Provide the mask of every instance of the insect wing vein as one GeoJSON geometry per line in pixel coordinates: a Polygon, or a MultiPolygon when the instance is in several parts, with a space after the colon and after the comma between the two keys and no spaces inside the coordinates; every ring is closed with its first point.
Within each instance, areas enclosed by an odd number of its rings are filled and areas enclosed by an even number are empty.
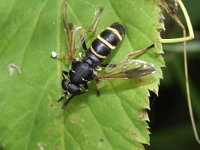
{"type": "Polygon", "coordinates": [[[129,59],[124,61],[123,61],[117,64],[115,65],[117,66],[112,67],[112,65],[108,65],[103,71],[103,72],[98,74],[97,77],[99,79],[105,80],[106,79],[134,79],[138,78],[151,74],[155,72],[155,68],[153,64],[141,60],[129,59]]]}

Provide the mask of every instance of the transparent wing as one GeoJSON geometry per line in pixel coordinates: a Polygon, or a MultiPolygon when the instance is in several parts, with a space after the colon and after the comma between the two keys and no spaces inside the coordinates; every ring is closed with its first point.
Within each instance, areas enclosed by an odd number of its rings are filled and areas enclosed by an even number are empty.
{"type": "Polygon", "coordinates": [[[84,32],[83,31],[82,27],[75,26],[74,24],[68,23],[66,28],[65,26],[65,33],[68,47],[69,51],[69,56],[72,58],[74,58],[75,52],[76,54],[76,49],[81,47],[82,43],[81,40],[82,42],[82,36],[84,32]]]}
{"type": "Polygon", "coordinates": [[[84,36],[85,38],[85,31],[82,27],[78,26],[80,27],[77,26],[74,31],[74,45],[76,49],[80,49],[81,48],[83,43],[85,39],[84,36]]]}
{"type": "Polygon", "coordinates": [[[75,58],[76,48],[80,48],[80,47],[82,43],[81,43],[84,32],[83,28],[79,26],[75,26],[74,24],[68,22],[67,17],[67,6],[64,2],[62,12],[64,27],[65,34],[66,38],[66,42],[68,47],[69,53],[68,51],[68,56],[70,59],[74,59],[75,58]]]}
{"type": "MultiPolygon", "coordinates": [[[[83,46],[85,43],[85,32],[94,32],[98,23],[103,10],[103,8],[99,7],[95,12],[95,16],[91,27],[87,29],[83,29],[85,28],[79,26],[75,26],[74,24],[68,22],[67,17],[67,7],[66,3],[63,3],[62,14],[63,19],[64,27],[65,32],[66,40],[68,47],[69,51],[67,55],[66,54],[67,58],[68,58],[72,60],[75,59],[76,51],[78,49],[80,49],[80,47],[83,47],[83,49],[88,49],[84,47],[83,46]]],[[[82,51],[83,54],[86,51],[82,51]]]]}
{"type": "Polygon", "coordinates": [[[134,79],[138,78],[151,74],[155,72],[155,68],[153,64],[141,60],[130,59],[123,61],[117,64],[112,65],[108,65],[104,68],[105,69],[97,74],[97,79],[101,80],[112,79],[134,79]]]}

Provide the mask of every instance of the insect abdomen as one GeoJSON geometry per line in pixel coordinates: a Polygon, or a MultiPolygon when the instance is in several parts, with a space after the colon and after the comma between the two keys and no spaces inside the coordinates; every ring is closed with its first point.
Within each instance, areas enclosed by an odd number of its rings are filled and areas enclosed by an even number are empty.
{"type": "Polygon", "coordinates": [[[96,65],[98,65],[110,54],[112,50],[114,50],[123,38],[125,34],[125,31],[123,25],[119,23],[113,23],[112,25],[108,27],[99,35],[97,37],[92,43],[88,51],[88,55],[87,53],[86,57],[93,60],[96,65]]]}

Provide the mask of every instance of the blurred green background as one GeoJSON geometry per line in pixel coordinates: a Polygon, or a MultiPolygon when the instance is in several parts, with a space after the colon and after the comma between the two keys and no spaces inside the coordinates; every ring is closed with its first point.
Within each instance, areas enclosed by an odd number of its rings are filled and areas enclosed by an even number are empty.
{"type": "MultiPolygon", "coordinates": [[[[200,147],[195,140],[192,128],[190,121],[187,102],[186,98],[185,85],[183,59],[183,49],[182,44],[170,44],[168,45],[163,45],[165,54],[164,53],[164,57],[166,62],[166,68],[163,68],[164,79],[161,80],[161,84],[159,92],[159,96],[153,95],[151,97],[151,111],[149,112],[151,123],[150,121],[151,141],[151,145],[146,147],[147,149],[158,150],[172,150],[176,149],[185,150],[199,150],[200,147]]],[[[200,103],[199,99],[200,95],[199,91],[200,85],[200,79],[199,81],[200,73],[199,69],[200,61],[200,55],[199,57],[200,49],[200,12],[199,14],[200,0],[193,0],[189,1],[183,0],[185,6],[190,16],[191,22],[192,22],[195,36],[195,40],[191,41],[187,43],[188,60],[190,84],[192,101],[194,114],[198,130],[200,132],[200,103]]],[[[181,37],[181,32],[180,28],[177,28],[177,24],[172,20],[166,16],[166,31],[163,35],[168,38],[177,37],[181,37]]],[[[180,17],[184,20],[181,14],[180,17]]]]}

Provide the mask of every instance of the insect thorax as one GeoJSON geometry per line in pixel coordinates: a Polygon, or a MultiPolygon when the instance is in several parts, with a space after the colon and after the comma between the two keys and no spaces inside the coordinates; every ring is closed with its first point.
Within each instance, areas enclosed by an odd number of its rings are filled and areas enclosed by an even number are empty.
{"type": "Polygon", "coordinates": [[[72,65],[71,69],[69,73],[71,83],[75,84],[76,85],[85,84],[89,81],[91,81],[94,77],[93,73],[93,69],[88,65],[90,64],[80,61],[75,61],[77,62],[73,62],[72,65]]]}

